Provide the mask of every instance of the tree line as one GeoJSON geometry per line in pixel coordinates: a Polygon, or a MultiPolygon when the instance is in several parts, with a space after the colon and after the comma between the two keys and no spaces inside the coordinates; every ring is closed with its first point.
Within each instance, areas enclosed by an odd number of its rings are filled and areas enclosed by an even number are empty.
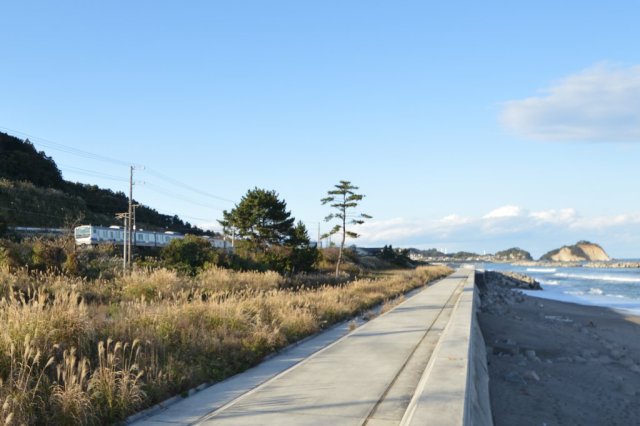
{"type": "MultiPolygon", "coordinates": [[[[295,219],[287,209],[286,201],[280,199],[276,191],[257,188],[248,191],[233,209],[223,211],[223,219],[219,221],[223,228],[224,234],[232,237],[235,241],[235,249],[236,253],[268,265],[272,269],[292,273],[311,270],[319,257],[318,246],[312,246],[308,231],[304,223],[295,219]]],[[[351,225],[359,225],[372,216],[360,212],[355,216],[349,214],[365,196],[354,192],[359,188],[342,179],[321,201],[322,205],[329,204],[334,211],[324,219],[328,222],[338,219],[338,223],[322,238],[338,233],[341,237],[335,275],[339,276],[346,238],[359,238],[358,234],[351,230],[351,225]]]]}
{"type": "MultiPolygon", "coordinates": [[[[128,209],[128,199],[126,194],[92,185],[65,181],[54,160],[42,151],[38,151],[31,142],[0,132],[0,180],[5,179],[4,184],[0,186],[0,199],[4,198],[8,207],[0,211],[0,227],[17,226],[65,227],[84,222],[106,226],[111,225],[115,214],[128,209]],[[56,209],[41,209],[36,206],[43,203],[56,205],[56,209]]],[[[223,217],[219,222],[226,234],[236,239],[236,253],[248,260],[280,272],[293,273],[312,270],[319,257],[318,247],[312,246],[306,226],[292,216],[285,203],[274,190],[256,188],[248,191],[232,210],[223,212],[223,217]]],[[[336,275],[340,273],[346,239],[360,237],[351,227],[361,224],[372,216],[354,212],[365,195],[356,192],[359,188],[345,180],[340,180],[321,200],[322,205],[328,204],[333,211],[324,220],[328,222],[337,222],[322,238],[336,234],[340,236],[339,252],[335,271],[336,275]]],[[[164,215],[149,207],[140,206],[135,214],[139,225],[152,229],[168,229],[187,234],[203,234],[202,230],[182,220],[177,216],[164,215]]],[[[166,254],[170,259],[185,256],[188,266],[195,256],[195,264],[201,263],[202,258],[192,254],[198,251],[194,246],[195,240],[187,239],[174,248],[178,254],[166,254]]]]}

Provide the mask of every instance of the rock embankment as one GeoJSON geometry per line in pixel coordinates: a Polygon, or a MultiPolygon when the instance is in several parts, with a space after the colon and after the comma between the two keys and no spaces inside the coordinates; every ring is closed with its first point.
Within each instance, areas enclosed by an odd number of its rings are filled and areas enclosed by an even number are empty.
{"type": "Polygon", "coordinates": [[[532,278],[523,274],[512,272],[505,272],[501,273],[490,271],[485,272],[487,278],[493,282],[497,282],[500,287],[513,289],[532,290],[543,290],[539,282],[532,278]]]}
{"type": "Polygon", "coordinates": [[[480,282],[485,284],[480,286],[481,304],[480,311],[494,315],[504,315],[510,312],[510,306],[516,303],[521,303],[525,300],[522,292],[515,290],[518,281],[505,274],[490,271],[486,271],[475,279],[480,282]]]}
{"type": "Polygon", "coordinates": [[[567,267],[580,267],[584,264],[581,262],[568,262],[546,261],[520,261],[511,263],[514,265],[529,267],[544,268],[567,267]]]}
{"type": "Polygon", "coordinates": [[[632,269],[636,268],[640,269],[640,262],[591,262],[583,265],[584,267],[593,268],[605,268],[632,269]]]}

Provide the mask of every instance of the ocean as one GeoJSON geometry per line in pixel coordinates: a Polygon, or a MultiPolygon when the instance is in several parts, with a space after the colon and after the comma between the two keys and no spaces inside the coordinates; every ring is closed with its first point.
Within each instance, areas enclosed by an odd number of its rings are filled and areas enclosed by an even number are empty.
{"type": "Polygon", "coordinates": [[[521,266],[509,264],[493,264],[488,263],[477,265],[477,268],[496,271],[509,271],[521,273],[530,276],[538,281],[542,285],[543,291],[524,291],[524,293],[537,297],[581,304],[602,306],[627,311],[640,316],[640,269],[568,267],[541,267],[521,266]]]}

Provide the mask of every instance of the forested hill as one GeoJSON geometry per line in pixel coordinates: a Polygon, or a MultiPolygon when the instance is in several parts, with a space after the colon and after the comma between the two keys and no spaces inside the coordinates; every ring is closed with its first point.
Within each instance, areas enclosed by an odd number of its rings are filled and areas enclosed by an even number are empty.
{"type": "Polygon", "coordinates": [[[27,181],[41,187],[61,189],[64,185],[61,173],[54,161],[43,152],[38,152],[34,146],[27,140],[25,141],[1,132],[0,133],[0,178],[15,181],[27,181]]]}
{"type": "MultiPolygon", "coordinates": [[[[122,192],[117,192],[92,185],[65,181],[53,159],[37,149],[28,141],[0,132],[0,221],[10,226],[67,227],[78,224],[111,225],[116,224],[115,214],[126,211],[128,207],[128,197],[122,192]]],[[[136,219],[138,227],[148,229],[167,229],[185,233],[200,234],[204,232],[175,216],[165,215],[147,206],[141,206],[136,209],[136,219]]]]}

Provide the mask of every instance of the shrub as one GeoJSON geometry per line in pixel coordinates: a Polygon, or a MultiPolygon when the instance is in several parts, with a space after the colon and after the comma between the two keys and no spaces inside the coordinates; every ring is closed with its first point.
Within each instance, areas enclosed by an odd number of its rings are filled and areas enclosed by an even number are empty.
{"type": "Polygon", "coordinates": [[[63,248],[55,244],[55,242],[50,240],[38,239],[33,243],[32,250],[31,267],[43,271],[49,270],[58,271],[62,271],[62,267],[66,260],[66,254],[63,248]]]}
{"type": "Polygon", "coordinates": [[[197,236],[191,235],[186,235],[183,239],[173,239],[167,246],[162,249],[161,256],[166,267],[191,275],[195,275],[206,263],[212,263],[216,261],[215,251],[208,241],[197,236]]]}

